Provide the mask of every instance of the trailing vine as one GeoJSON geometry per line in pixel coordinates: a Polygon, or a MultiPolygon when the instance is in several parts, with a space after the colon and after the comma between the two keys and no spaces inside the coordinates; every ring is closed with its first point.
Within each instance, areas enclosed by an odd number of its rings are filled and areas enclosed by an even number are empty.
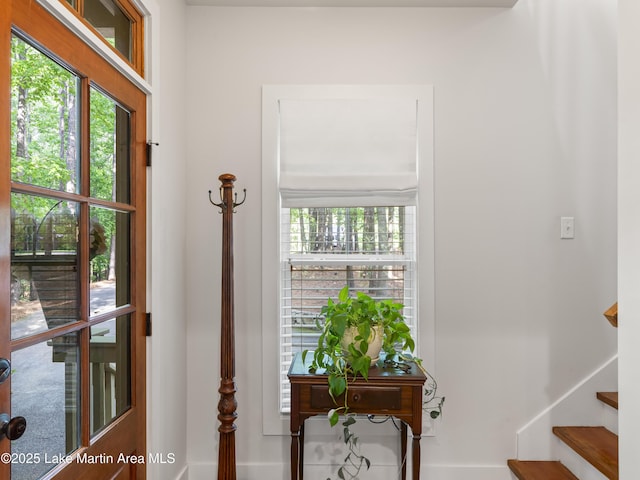
{"type": "MultiPolygon", "coordinates": [[[[364,468],[366,472],[371,466],[371,460],[360,452],[359,436],[350,428],[357,423],[357,415],[349,412],[345,399],[345,404],[328,412],[330,424],[334,427],[342,417],[342,440],[347,448],[347,453],[337,471],[337,478],[341,480],[356,480],[364,468]]],[[[393,358],[388,358],[383,361],[383,368],[399,369],[407,373],[411,370],[411,363],[417,365],[427,378],[426,384],[423,393],[423,411],[428,414],[431,419],[438,419],[442,414],[445,397],[436,395],[438,387],[435,379],[422,365],[421,359],[405,354],[399,354],[393,358]]],[[[392,420],[395,426],[395,418],[387,415],[383,420],[376,420],[374,415],[367,415],[368,421],[378,424],[392,420]]],[[[348,382],[344,392],[348,392],[348,382]]],[[[331,480],[330,476],[327,480],[331,480]]]]}

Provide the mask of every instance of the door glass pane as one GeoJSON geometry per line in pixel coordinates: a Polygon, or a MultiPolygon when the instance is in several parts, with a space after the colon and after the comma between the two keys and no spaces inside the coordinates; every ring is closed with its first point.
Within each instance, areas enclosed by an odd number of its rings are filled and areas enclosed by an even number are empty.
{"type": "Polygon", "coordinates": [[[127,410],[131,404],[130,348],[130,319],[128,314],[97,325],[92,328],[92,334],[90,343],[91,405],[91,430],[92,434],[97,432],[127,410]]]}
{"type": "Polygon", "coordinates": [[[90,91],[90,146],[91,150],[90,187],[91,196],[99,199],[129,203],[129,146],[130,140],[129,129],[129,112],[100,91],[92,87],[90,91]]]}
{"type": "Polygon", "coordinates": [[[68,192],[78,192],[79,147],[78,142],[78,104],[79,80],[76,76],[24,41],[14,35],[12,41],[11,114],[12,118],[11,145],[11,178],[15,181],[68,192]]]}
{"type": "Polygon", "coordinates": [[[129,254],[130,250],[129,235],[129,213],[121,212],[98,207],[90,207],[90,258],[91,280],[90,287],[91,315],[97,315],[129,303],[129,254]]]}
{"type": "Polygon", "coordinates": [[[129,60],[131,60],[131,22],[114,0],[84,0],[84,17],[106,40],[129,60]]]}
{"type": "Polygon", "coordinates": [[[77,321],[79,317],[79,296],[78,241],[77,237],[79,207],[77,203],[17,193],[11,193],[11,313],[12,339],[18,338],[77,321]]]}
{"type": "Polygon", "coordinates": [[[78,333],[71,333],[12,353],[11,398],[12,416],[24,416],[27,422],[27,428],[23,436],[11,443],[12,454],[24,454],[25,461],[12,462],[11,471],[11,480],[34,480],[57,465],[65,456],[79,447],[79,431],[78,424],[80,404],[78,383],[79,375],[78,362],[79,358],[78,333]]]}

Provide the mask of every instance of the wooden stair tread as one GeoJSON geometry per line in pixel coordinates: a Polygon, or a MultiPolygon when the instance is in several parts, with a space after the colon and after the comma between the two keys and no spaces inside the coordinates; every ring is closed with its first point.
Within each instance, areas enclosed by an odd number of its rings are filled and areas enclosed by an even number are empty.
{"type": "Polygon", "coordinates": [[[618,438],[615,434],[603,427],[574,427],[576,426],[560,427],[557,426],[553,428],[553,433],[561,439],[610,480],[618,480],[618,438]]]}
{"type": "Polygon", "coordinates": [[[604,403],[618,410],[618,392],[597,392],[597,398],[604,403]]]}
{"type": "Polygon", "coordinates": [[[558,461],[525,461],[512,459],[508,461],[508,465],[511,470],[519,480],[577,480],[579,479],[568,470],[563,464],[558,461]]]}

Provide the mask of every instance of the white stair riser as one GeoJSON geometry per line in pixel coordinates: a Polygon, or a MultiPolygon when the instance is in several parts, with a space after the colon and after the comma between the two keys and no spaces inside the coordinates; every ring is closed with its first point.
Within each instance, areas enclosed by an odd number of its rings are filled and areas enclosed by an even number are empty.
{"type": "Polygon", "coordinates": [[[614,408],[608,405],[604,404],[602,406],[602,425],[609,430],[618,435],[618,411],[614,408]]]}
{"type": "Polygon", "coordinates": [[[608,480],[607,477],[602,474],[594,467],[590,463],[583,459],[580,455],[558,438],[555,438],[555,448],[558,455],[558,459],[577,477],[581,480],[608,480]]]}

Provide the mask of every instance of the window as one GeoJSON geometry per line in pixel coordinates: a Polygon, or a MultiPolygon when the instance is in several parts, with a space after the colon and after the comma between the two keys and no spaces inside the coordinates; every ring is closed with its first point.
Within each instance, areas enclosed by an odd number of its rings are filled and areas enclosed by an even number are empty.
{"type": "Polygon", "coordinates": [[[139,74],[143,75],[143,37],[143,18],[131,0],[59,0],[65,5],[76,15],[99,34],[107,45],[130,63],[139,74]]]}
{"type": "Polygon", "coordinates": [[[322,321],[320,312],[328,297],[337,299],[339,291],[347,284],[353,293],[360,290],[374,298],[391,299],[404,305],[403,313],[416,338],[415,265],[415,208],[410,206],[379,207],[323,208],[285,208],[281,210],[282,228],[281,252],[280,325],[280,412],[290,412],[290,389],[287,372],[294,355],[306,349],[312,350],[316,347],[322,321]]]}
{"type": "Polygon", "coordinates": [[[432,88],[428,86],[263,86],[263,236],[262,240],[263,336],[263,430],[265,434],[287,434],[288,428],[289,388],[287,374],[293,354],[306,348],[313,349],[317,338],[316,321],[321,307],[345,285],[379,298],[392,298],[405,305],[404,313],[417,336],[416,341],[430,353],[433,340],[433,192],[432,159],[433,143],[432,88]]]}

